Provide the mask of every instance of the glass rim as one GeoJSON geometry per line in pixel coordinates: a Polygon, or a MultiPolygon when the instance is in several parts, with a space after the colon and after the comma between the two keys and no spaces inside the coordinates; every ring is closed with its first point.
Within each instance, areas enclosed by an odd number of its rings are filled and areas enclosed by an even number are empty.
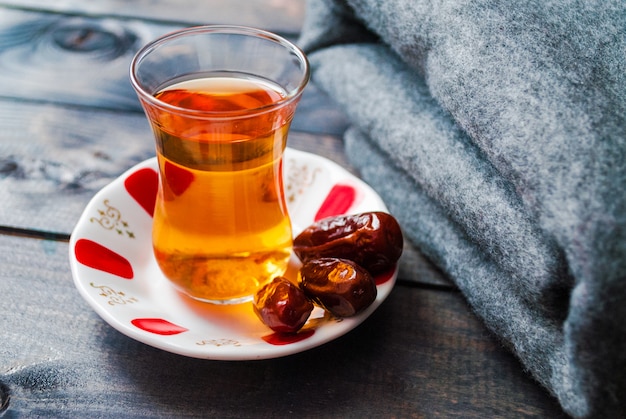
{"type": "Polygon", "coordinates": [[[165,34],[149,42],[137,51],[131,60],[130,69],[130,77],[131,85],[143,100],[153,105],[166,110],[197,117],[230,118],[240,116],[244,117],[270,111],[287,105],[299,97],[310,80],[310,66],[306,55],[297,45],[281,36],[266,30],[251,27],[236,25],[202,25],[183,28],[165,34]],[[254,108],[231,111],[211,111],[186,108],[173,105],[156,98],[153,93],[149,93],[141,84],[136,75],[138,65],[150,52],[169,41],[193,34],[200,34],[202,33],[217,33],[250,36],[267,39],[288,49],[297,57],[304,67],[303,76],[297,86],[280,99],[272,103],[254,108]]]}

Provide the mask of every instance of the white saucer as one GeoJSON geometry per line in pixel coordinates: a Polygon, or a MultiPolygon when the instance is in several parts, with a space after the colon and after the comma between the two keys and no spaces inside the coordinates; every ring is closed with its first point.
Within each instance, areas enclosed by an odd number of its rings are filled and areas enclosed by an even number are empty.
{"type": "MultiPolygon", "coordinates": [[[[378,295],[374,303],[362,313],[352,318],[335,319],[316,307],[311,318],[299,333],[291,337],[274,333],[257,318],[250,303],[234,305],[213,305],[197,302],[177,292],[162,275],[153,257],[151,242],[152,209],[156,194],[157,164],[155,157],[137,165],[97,193],[87,206],[71,235],[69,256],[74,282],[81,295],[104,320],[123,334],[154,347],[190,357],[220,360],[246,360],[274,358],[296,353],[316,347],[343,335],[361,323],[387,298],[395,283],[397,270],[377,279],[378,295]]],[[[322,157],[287,148],[284,160],[285,189],[295,235],[322,216],[371,211],[388,211],[381,198],[367,185],[336,164],[322,157]]],[[[298,261],[294,256],[287,275],[293,277],[297,271],[298,261]]]]}

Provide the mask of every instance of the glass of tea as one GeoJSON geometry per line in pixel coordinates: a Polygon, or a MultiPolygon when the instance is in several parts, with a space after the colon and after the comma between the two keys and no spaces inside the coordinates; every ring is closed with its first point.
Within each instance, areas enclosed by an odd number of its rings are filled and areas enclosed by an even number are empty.
{"type": "Polygon", "coordinates": [[[130,78],[154,133],[159,170],[159,186],[153,218],[152,241],[155,258],[164,275],[181,291],[197,300],[223,304],[248,301],[258,288],[286,270],[292,247],[292,232],[283,189],[282,162],[289,127],[299,100],[309,78],[308,62],[302,51],[290,42],[277,35],[257,29],[233,26],[204,26],[185,29],[165,35],[142,48],[131,61],[130,78]]]}

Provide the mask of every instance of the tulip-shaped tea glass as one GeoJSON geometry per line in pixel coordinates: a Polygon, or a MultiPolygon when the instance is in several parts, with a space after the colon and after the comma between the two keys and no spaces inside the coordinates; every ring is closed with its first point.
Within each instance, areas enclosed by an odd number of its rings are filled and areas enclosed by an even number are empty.
{"type": "Polygon", "coordinates": [[[130,78],[154,132],[159,169],[159,185],[154,214],[152,240],[155,257],[162,272],[179,290],[198,300],[216,303],[237,303],[249,300],[258,288],[286,270],[292,247],[292,230],[283,192],[282,161],[289,127],[299,100],[309,78],[309,69],[306,57],[296,46],[275,34],[250,28],[227,26],[204,26],[185,29],[169,34],[148,44],[137,53],[131,64],[130,78]]]}

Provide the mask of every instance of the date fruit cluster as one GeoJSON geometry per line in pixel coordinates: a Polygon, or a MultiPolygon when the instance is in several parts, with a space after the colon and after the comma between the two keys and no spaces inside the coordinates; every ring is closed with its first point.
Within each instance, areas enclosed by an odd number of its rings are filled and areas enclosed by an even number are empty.
{"type": "Polygon", "coordinates": [[[283,277],[278,277],[258,291],[254,298],[253,307],[259,318],[274,331],[284,333],[295,333],[305,324],[316,304],[337,317],[348,317],[356,315],[368,307],[376,299],[377,291],[374,277],[393,268],[403,251],[403,237],[399,224],[392,215],[382,212],[366,212],[358,214],[325,218],[308,227],[294,239],[293,250],[303,264],[298,274],[298,283],[296,284],[283,277]]]}

